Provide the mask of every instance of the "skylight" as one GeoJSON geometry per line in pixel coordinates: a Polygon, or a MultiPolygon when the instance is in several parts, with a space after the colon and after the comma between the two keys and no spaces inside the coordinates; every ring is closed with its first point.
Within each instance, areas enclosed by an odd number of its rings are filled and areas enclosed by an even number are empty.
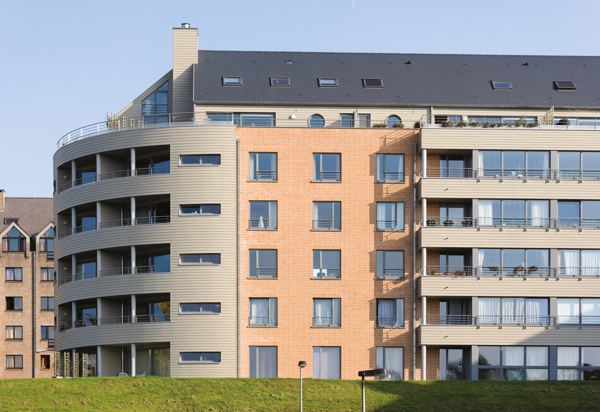
{"type": "Polygon", "coordinates": [[[338,80],[335,78],[319,78],[319,86],[322,87],[337,87],[338,85],[338,80]]]}
{"type": "Polygon", "coordinates": [[[242,84],[242,78],[240,77],[223,77],[222,79],[223,85],[228,85],[241,86],[242,84]]]}
{"type": "Polygon", "coordinates": [[[492,81],[492,84],[494,89],[505,90],[510,90],[512,89],[512,85],[510,81],[492,81]]]}
{"type": "Polygon", "coordinates": [[[367,78],[363,79],[363,84],[365,88],[383,88],[382,79],[373,78],[369,79],[365,79],[367,78]]]}
{"type": "Polygon", "coordinates": [[[271,77],[271,86],[290,86],[290,79],[286,77],[271,77]]]}
{"type": "Polygon", "coordinates": [[[555,81],[556,86],[558,90],[576,90],[576,86],[575,86],[574,82],[570,81],[555,81]]]}

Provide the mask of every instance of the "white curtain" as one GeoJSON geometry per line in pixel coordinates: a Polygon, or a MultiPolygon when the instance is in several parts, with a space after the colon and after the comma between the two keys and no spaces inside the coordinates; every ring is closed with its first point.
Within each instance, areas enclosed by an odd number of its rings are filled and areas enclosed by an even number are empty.
{"type": "Polygon", "coordinates": [[[568,366],[566,367],[573,366],[579,366],[579,347],[557,347],[557,366],[561,367],[568,366]]]}
{"type": "Polygon", "coordinates": [[[269,202],[269,229],[277,229],[277,203],[278,202],[274,201],[273,202],[269,202]]]}
{"type": "Polygon", "coordinates": [[[249,158],[249,171],[250,177],[249,175],[250,180],[252,180],[257,179],[256,168],[256,160],[257,154],[255,153],[250,153],[249,158]]]}
{"type": "Polygon", "coordinates": [[[581,301],[582,323],[587,324],[600,324],[600,299],[596,298],[582,298],[581,301]]]}
{"type": "Polygon", "coordinates": [[[480,323],[495,323],[499,321],[501,312],[500,307],[500,298],[479,298],[479,313],[480,323]]]}
{"type": "Polygon", "coordinates": [[[591,275],[596,276],[600,275],[600,250],[581,250],[581,259],[582,275],[591,275]]]}
{"type": "Polygon", "coordinates": [[[479,200],[479,215],[478,217],[479,221],[479,225],[493,225],[493,200],[479,200]]]}
{"type": "Polygon", "coordinates": [[[532,323],[548,323],[548,299],[543,299],[527,298],[527,322],[532,323]]]}
{"type": "Polygon", "coordinates": [[[340,347],[313,347],[313,379],[340,379],[341,370],[340,365],[340,347]]]}
{"type": "Polygon", "coordinates": [[[256,347],[258,360],[257,365],[257,377],[262,378],[273,378],[277,377],[277,347],[256,347]]]}
{"type": "Polygon", "coordinates": [[[396,323],[396,300],[386,300],[382,299],[378,301],[378,326],[394,326],[396,323]]]}
{"type": "Polygon", "coordinates": [[[531,219],[530,220],[529,224],[533,226],[548,226],[549,212],[549,201],[543,200],[528,200],[527,202],[529,206],[531,216],[527,216],[531,219]]]}
{"type": "Polygon", "coordinates": [[[269,319],[268,320],[269,314],[268,299],[251,299],[251,324],[267,324],[269,319]]]}
{"type": "Polygon", "coordinates": [[[379,182],[384,181],[383,170],[384,155],[382,154],[377,154],[376,157],[376,180],[379,182]]]}
{"type": "Polygon", "coordinates": [[[524,320],[524,298],[502,298],[503,314],[503,323],[522,323],[524,320]]]}
{"type": "Polygon", "coordinates": [[[504,349],[504,353],[503,366],[524,366],[524,346],[506,346],[502,349],[504,349]]]}
{"type": "Polygon", "coordinates": [[[579,380],[579,370],[575,369],[558,369],[557,379],[560,380],[579,380]]]}
{"type": "MultiPolygon", "coordinates": [[[[527,347],[526,366],[548,366],[548,347],[527,347]]],[[[530,370],[527,374],[529,375],[530,370]]]]}
{"type": "Polygon", "coordinates": [[[377,205],[376,215],[377,223],[377,229],[383,229],[387,228],[385,220],[390,220],[386,214],[386,203],[380,202],[378,202],[377,205]]]}
{"type": "Polygon", "coordinates": [[[322,324],[327,325],[333,323],[332,303],[332,299],[314,299],[314,308],[315,324],[322,324]]]}
{"type": "Polygon", "coordinates": [[[579,305],[580,301],[579,298],[558,298],[558,320],[560,324],[579,324],[579,314],[580,316],[579,305]]]}
{"type": "Polygon", "coordinates": [[[548,380],[548,369],[527,369],[527,380],[530,381],[548,380]]]}
{"type": "Polygon", "coordinates": [[[399,347],[376,347],[376,368],[385,368],[388,374],[388,380],[403,380],[403,348],[399,347]]]}
{"type": "Polygon", "coordinates": [[[479,176],[484,176],[484,160],[483,151],[479,151],[478,153],[479,163],[479,176]]]}
{"type": "Polygon", "coordinates": [[[561,274],[574,276],[578,275],[580,263],[580,250],[559,250],[559,266],[561,269],[561,274]]]}

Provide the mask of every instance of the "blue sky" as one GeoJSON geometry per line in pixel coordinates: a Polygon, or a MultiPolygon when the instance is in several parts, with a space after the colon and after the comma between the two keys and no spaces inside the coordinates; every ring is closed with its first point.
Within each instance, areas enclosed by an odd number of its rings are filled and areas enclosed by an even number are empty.
{"type": "Polygon", "coordinates": [[[117,112],[172,67],[171,28],[186,22],[199,29],[199,49],[230,50],[430,53],[577,55],[600,55],[599,28],[600,2],[596,0],[544,1],[435,0],[407,1],[378,0],[226,1],[127,1],[17,1],[1,0],[0,5],[0,73],[3,80],[0,108],[1,131],[0,188],[6,190],[8,196],[33,197],[52,196],[52,159],[58,138],[73,129],[104,120],[107,112],[117,112]]]}

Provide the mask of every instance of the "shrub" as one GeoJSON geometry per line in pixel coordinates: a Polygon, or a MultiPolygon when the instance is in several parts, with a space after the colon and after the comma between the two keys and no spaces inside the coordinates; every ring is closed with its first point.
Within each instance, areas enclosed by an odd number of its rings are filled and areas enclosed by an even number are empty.
{"type": "Polygon", "coordinates": [[[446,121],[444,121],[441,123],[442,127],[454,127],[454,123],[452,121],[448,120],[446,121]]]}
{"type": "Polygon", "coordinates": [[[485,128],[494,127],[494,125],[493,127],[494,123],[490,124],[489,122],[485,122],[484,124],[483,122],[483,128],[485,128]]]}
{"type": "Polygon", "coordinates": [[[525,118],[523,114],[514,124],[517,127],[526,127],[527,123],[526,119],[525,118]]]}
{"type": "Polygon", "coordinates": [[[474,127],[480,127],[481,125],[481,123],[479,122],[473,122],[469,123],[469,126],[474,127]]]}
{"type": "Polygon", "coordinates": [[[461,121],[456,125],[459,127],[465,127],[469,124],[465,121],[461,121]]]}
{"type": "Polygon", "coordinates": [[[528,122],[527,127],[537,127],[538,125],[538,123],[529,123],[528,122]]]}
{"type": "Polygon", "coordinates": [[[391,127],[396,128],[404,128],[404,124],[400,122],[401,123],[397,123],[393,124],[393,126],[391,127]]]}
{"type": "Polygon", "coordinates": [[[414,128],[416,129],[421,127],[420,121],[414,123],[414,128]]]}
{"type": "Polygon", "coordinates": [[[385,123],[376,123],[372,125],[372,127],[377,128],[386,128],[387,126],[387,124],[385,123]]]}

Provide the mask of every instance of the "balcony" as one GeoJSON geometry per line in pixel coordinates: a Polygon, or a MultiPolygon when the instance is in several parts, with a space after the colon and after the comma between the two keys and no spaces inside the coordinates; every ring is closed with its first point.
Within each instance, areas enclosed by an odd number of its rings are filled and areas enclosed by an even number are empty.
{"type": "Polygon", "coordinates": [[[170,265],[155,265],[153,266],[138,266],[133,268],[127,267],[114,269],[102,270],[99,273],[96,271],[81,273],[59,279],[57,283],[59,286],[71,282],[102,277],[143,274],[162,273],[170,273],[170,265]]]}
{"type": "Polygon", "coordinates": [[[57,328],[58,333],[66,330],[87,327],[110,325],[136,324],[141,323],[161,323],[170,322],[170,315],[164,315],[149,315],[127,316],[110,317],[106,318],[82,320],[60,324],[57,328]]]}
{"type": "Polygon", "coordinates": [[[91,176],[78,179],[72,182],[69,182],[61,186],[57,189],[57,193],[60,193],[68,189],[86,184],[127,177],[158,175],[170,174],[170,166],[153,166],[146,168],[137,168],[132,171],[131,169],[107,173],[103,173],[96,176],[91,176]]]}
{"type": "Polygon", "coordinates": [[[492,326],[502,328],[503,326],[542,327],[556,327],[556,328],[573,326],[584,327],[596,327],[600,326],[600,316],[557,316],[535,315],[485,315],[481,316],[461,315],[427,315],[425,318],[421,317],[420,320],[421,325],[434,326],[474,326],[481,327],[492,326]]]}
{"type": "Polygon", "coordinates": [[[530,277],[563,278],[579,278],[584,277],[600,278],[600,267],[547,267],[531,266],[527,267],[523,266],[509,267],[497,266],[479,267],[465,266],[426,266],[425,269],[421,268],[419,270],[422,276],[440,276],[469,277],[496,277],[500,278],[507,277],[518,277],[525,278],[530,277]]]}
{"type": "Polygon", "coordinates": [[[581,230],[586,229],[600,229],[600,218],[549,218],[497,217],[471,218],[473,217],[426,217],[425,226],[421,220],[421,227],[470,228],[498,228],[501,230],[504,228],[540,229],[544,229],[548,230],[553,229],[559,231],[562,229],[576,229],[581,230]]]}
{"type": "Polygon", "coordinates": [[[161,224],[167,224],[171,222],[170,216],[155,216],[153,217],[149,217],[130,219],[123,219],[108,221],[102,221],[98,224],[88,224],[64,231],[58,234],[58,239],[62,239],[71,235],[95,230],[118,227],[161,224]]]}

